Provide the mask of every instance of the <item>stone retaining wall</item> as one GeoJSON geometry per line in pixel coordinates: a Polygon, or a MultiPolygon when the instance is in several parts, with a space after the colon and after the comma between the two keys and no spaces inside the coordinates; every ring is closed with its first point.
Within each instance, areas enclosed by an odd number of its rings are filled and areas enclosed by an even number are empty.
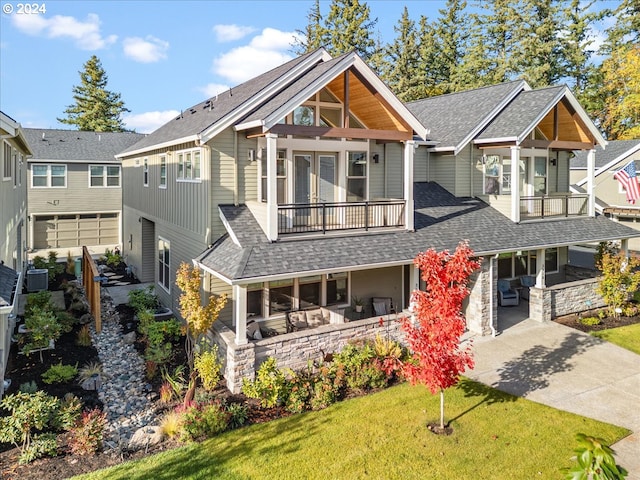
{"type": "Polygon", "coordinates": [[[565,315],[587,311],[596,308],[607,306],[600,295],[596,292],[600,279],[598,278],[587,279],[566,283],[556,285],[542,289],[533,287],[530,290],[530,318],[539,321],[549,321],[555,318],[565,315]]]}
{"type": "Polygon", "coordinates": [[[215,324],[213,340],[218,346],[221,358],[226,359],[224,369],[227,386],[233,393],[241,392],[243,378],[255,379],[255,371],[269,357],[276,358],[278,367],[298,370],[307,366],[308,361],[322,360],[325,354],[338,352],[351,340],[375,339],[376,335],[390,338],[404,344],[404,334],[395,315],[390,315],[380,326],[380,317],[376,317],[339,324],[328,324],[317,328],[277,336],[249,342],[243,345],[236,345],[234,331],[219,323],[215,324]]]}

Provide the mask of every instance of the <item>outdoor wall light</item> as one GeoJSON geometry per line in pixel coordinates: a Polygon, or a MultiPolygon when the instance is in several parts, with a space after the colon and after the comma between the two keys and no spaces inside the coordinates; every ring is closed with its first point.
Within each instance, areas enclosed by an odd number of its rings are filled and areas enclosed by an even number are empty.
{"type": "Polygon", "coordinates": [[[379,164],[379,155],[378,153],[374,153],[372,156],[373,161],[377,164],[378,162],[379,164]]]}

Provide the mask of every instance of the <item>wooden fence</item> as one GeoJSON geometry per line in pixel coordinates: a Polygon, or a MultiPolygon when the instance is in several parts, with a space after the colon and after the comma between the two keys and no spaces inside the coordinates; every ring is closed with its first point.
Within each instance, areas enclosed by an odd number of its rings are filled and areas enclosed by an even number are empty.
{"type": "Polygon", "coordinates": [[[96,331],[101,333],[101,277],[97,267],[90,254],[87,247],[83,247],[82,264],[82,274],[83,284],[91,313],[95,320],[96,331]]]}

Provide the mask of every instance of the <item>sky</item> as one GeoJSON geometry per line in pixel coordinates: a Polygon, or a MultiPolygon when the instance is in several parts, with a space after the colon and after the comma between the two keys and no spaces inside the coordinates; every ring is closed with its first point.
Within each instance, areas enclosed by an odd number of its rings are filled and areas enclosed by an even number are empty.
{"type": "MultiPolygon", "coordinates": [[[[295,56],[291,47],[297,30],[304,30],[314,0],[201,0],[197,1],[165,0],[40,1],[27,4],[11,0],[0,0],[0,109],[25,127],[73,129],[73,126],[59,123],[56,118],[65,117],[64,110],[73,103],[72,88],[80,83],[79,73],[92,54],[99,58],[108,77],[107,90],[119,93],[130,112],[123,115],[125,126],[140,133],[150,133],[181,111],[290,60],[295,56]]],[[[376,29],[383,43],[390,42],[395,38],[394,29],[406,4],[410,15],[417,22],[422,14],[434,20],[447,2],[438,0],[368,0],[372,19],[378,18],[376,29]]],[[[321,14],[328,14],[330,0],[321,0],[321,14]]]]}

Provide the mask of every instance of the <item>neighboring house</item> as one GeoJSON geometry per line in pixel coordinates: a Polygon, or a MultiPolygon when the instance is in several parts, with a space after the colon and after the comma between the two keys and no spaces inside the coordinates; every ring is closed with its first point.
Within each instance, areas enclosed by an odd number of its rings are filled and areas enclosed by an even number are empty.
{"type": "Polygon", "coordinates": [[[175,285],[175,272],[181,262],[193,262],[202,268],[205,292],[229,294],[229,303],[214,327],[213,337],[226,361],[225,374],[228,386],[235,392],[268,356],[277,356],[279,364],[298,368],[344,346],[349,340],[384,333],[400,339],[402,335],[389,304],[398,312],[409,307],[411,292],[421,284],[412,259],[429,247],[453,249],[464,238],[483,260],[466,307],[468,329],[481,335],[498,331],[498,277],[518,287],[521,276],[531,277],[535,283],[528,290],[531,317],[544,321],[561,311],[565,303],[556,296],[570,291],[579,310],[581,294],[590,301],[594,286],[589,282],[585,294],[549,285],[573,279],[565,268],[568,246],[586,241],[623,240],[640,234],[594,214],[593,195],[569,194],[569,154],[574,149],[590,150],[605,141],[566,87],[532,90],[522,81],[403,105],[354,52],[333,59],[320,48],[191,108],[122,153],[124,242],[123,251],[140,280],[155,282],[162,301],[176,311],[180,292],[175,285]],[[366,299],[362,314],[351,306],[353,296],[366,299]]]}
{"type": "MultiPolygon", "coordinates": [[[[596,147],[596,159],[594,179],[594,186],[596,197],[596,207],[598,211],[615,220],[622,222],[634,229],[640,230],[640,198],[633,204],[629,203],[624,189],[618,180],[614,179],[614,174],[634,160],[638,174],[640,174],[640,139],[635,140],[627,140],[609,141],[604,151],[600,146],[596,147]]],[[[588,182],[586,152],[577,151],[571,161],[571,183],[577,191],[583,190],[588,182]]],[[[631,240],[630,247],[635,250],[640,250],[640,240],[631,240]]]]}
{"type": "Polygon", "coordinates": [[[27,236],[26,224],[27,208],[26,177],[26,159],[32,153],[19,123],[4,113],[0,111],[0,133],[2,140],[2,159],[0,183],[0,224],[2,228],[0,235],[0,399],[4,390],[4,377],[10,346],[10,340],[14,325],[12,314],[17,305],[17,298],[20,291],[21,279],[26,267],[25,255],[27,236]]]}
{"type": "Polygon", "coordinates": [[[62,253],[66,253],[66,249],[77,247],[113,247],[122,243],[121,224],[122,196],[122,175],[120,163],[114,156],[145,136],[133,133],[99,132],[25,128],[24,132],[34,154],[28,161],[28,212],[30,235],[29,248],[34,251],[53,249],[62,249],[62,253]]]}

